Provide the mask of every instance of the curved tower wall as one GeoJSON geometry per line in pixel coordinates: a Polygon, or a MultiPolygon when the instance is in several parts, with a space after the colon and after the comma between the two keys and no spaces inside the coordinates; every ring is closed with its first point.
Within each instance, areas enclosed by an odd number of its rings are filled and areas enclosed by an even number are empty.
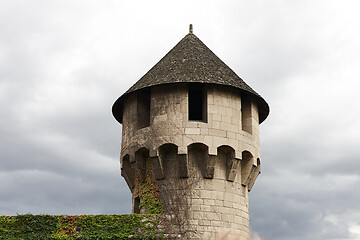
{"type": "MultiPolygon", "coordinates": [[[[178,222],[191,239],[200,238],[204,232],[214,236],[225,229],[229,229],[232,234],[239,236],[243,239],[249,239],[248,193],[260,171],[259,130],[259,116],[256,103],[252,98],[231,87],[216,85],[203,85],[206,93],[206,122],[188,120],[188,84],[180,83],[154,86],[150,90],[150,117],[149,126],[139,128],[138,119],[146,116],[139,115],[140,98],[145,92],[140,90],[129,95],[125,100],[123,105],[121,159],[121,167],[122,173],[133,194],[133,211],[137,212],[136,207],[137,191],[135,175],[141,176],[141,172],[145,171],[145,159],[149,157],[152,163],[154,178],[160,186],[164,200],[165,214],[176,214],[181,217],[183,222],[178,222]],[[171,211],[166,209],[177,209],[177,213],[171,211]]],[[[178,230],[165,230],[169,232],[178,230]]]]}

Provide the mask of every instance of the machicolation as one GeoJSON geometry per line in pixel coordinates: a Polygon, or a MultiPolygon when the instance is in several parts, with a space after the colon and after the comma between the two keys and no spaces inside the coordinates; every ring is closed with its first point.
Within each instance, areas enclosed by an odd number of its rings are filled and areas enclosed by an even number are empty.
{"type": "Polygon", "coordinates": [[[147,181],[152,181],[151,191],[157,192],[166,221],[161,228],[169,236],[177,236],[182,239],[200,239],[206,233],[212,237],[224,230],[230,230],[232,235],[245,239],[250,239],[249,221],[248,194],[260,172],[260,154],[259,125],[269,115],[269,106],[261,96],[252,89],[195,36],[191,31],[180,42],[113,104],[113,115],[122,125],[121,162],[121,174],[125,179],[133,195],[133,213],[148,213],[149,209],[144,204],[144,196],[138,186],[147,181]]]}

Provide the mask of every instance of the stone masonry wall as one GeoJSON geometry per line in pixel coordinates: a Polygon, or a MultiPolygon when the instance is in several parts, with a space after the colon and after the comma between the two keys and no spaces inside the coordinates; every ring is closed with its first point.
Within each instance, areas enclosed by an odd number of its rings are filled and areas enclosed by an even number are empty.
{"type": "Polygon", "coordinates": [[[209,148],[209,154],[216,155],[218,146],[226,145],[231,146],[235,151],[235,157],[241,159],[241,153],[246,150],[252,153],[255,159],[259,158],[260,154],[259,149],[259,122],[256,104],[251,103],[251,110],[252,134],[242,130],[241,125],[241,99],[239,93],[229,88],[221,86],[209,86],[207,91],[208,115],[208,122],[188,121],[188,106],[187,85],[180,85],[172,84],[158,86],[151,88],[151,106],[150,127],[146,127],[141,129],[136,130],[136,98],[135,94],[130,96],[125,100],[123,116],[122,146],[121,151],[123,156],[132,152],[140,146],[148,148],[151,156],[158,156],[157,149],[162,145],[168,143],[172,143],[178,146],[179,150],[179,154],[187,154],[187,146],[193,143],[200,142],[206,144],[209,148]]]}
{"type": "MultiPolygon", "coordinates": [[[[151,92],[150,126],[137,129],[137,99],[136,95],[142,92],[135,92],[127,98],[124,104],[121,155],[122,174],[125,178],[131,190],[136,189],[133,175],[143,171],[143,165],[144,157],[140,157],[139,151],[145,152],[152,160],[155,176],[160,186],[165,203],[165,214],[174,217],[177,213],[184,221],[179,223],[184,229],[183,239],[200,239],[204,233],[209,234],[211,238],[221,231],[228,230],[235,236],[241,236],[240,239],[249,240],[248,190],[252,187],[260,171],[259,148],[259,121],[256,103],[250,100],[249,108],[250,116],[246,117],[247,127],[251,126],[251,133],[242,129],[241,96],[238,90],[228,87],[213,85],[206,86],[207,98],[207,122],[195,121],[188,121],[188,88],[186,84],[173,84],[152,87],[151,92]]],[[[135,199],[136,190],[133,195],[135,199]]]]}

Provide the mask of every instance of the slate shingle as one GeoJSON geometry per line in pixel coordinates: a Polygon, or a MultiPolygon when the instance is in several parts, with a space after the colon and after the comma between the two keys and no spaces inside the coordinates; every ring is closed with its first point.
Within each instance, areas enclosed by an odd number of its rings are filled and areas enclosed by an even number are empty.
{"type": "Polygon", "coordinates": [[[265,100],[249,86],[219,58],[198,38],[193,33],[189,33],[137,82],[116,101],[113,106],[113,113],[116,119],[121,123],[122,113],[122,105],[124,100],[127,95],[138,90],[157,85],[177,83],[199,83],[225,85],[234,87],[246,92],[254,97],[258,103],[259,111],[259,117],[260,123],[265,120],[269,113],[269,107],[265,100]]]}

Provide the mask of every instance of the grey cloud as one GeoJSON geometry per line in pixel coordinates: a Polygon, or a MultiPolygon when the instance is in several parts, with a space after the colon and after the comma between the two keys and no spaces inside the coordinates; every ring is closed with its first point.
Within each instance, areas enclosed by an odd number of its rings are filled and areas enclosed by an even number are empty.
{"type": "Polygon", "coordinates": [[[52,172],[36,170],[22,170],[5,173],[1,171],[0,176],[1,180],[6,184],[5,188],[2,187],[2,194],[0,200],[2,204],[2,214],[21,214],[28,213],[39,214],[43,213],[52,214],[103,214],[128,212],[130,198],[129,193],[125,192],[121,195],[110,190],[117,189],[120,191],[125,188],[124,184],[120,183],[117,178],[109,177],[103,180],[100,178],[90,179],[83,175],[73,175],[67,176],[52,172]],[[114,208],[114,202],[124,202],[124,207],[118,207],[114,208]],[[13,199],[22,199],[16,201],[13,199]]]}
{"type": "Polygon", "coordinates": [[[0,214],[32,213],[69,214],[126,213],[130,211],[131,195],[119,171],[119,158],[121,127],[111,116],[111,104],[170,50],[187,32],[188,23],[194,23],[194,33],[201,39],[242,78],[269,102],[271,110],[269,117],[260,127],[262,172],[250,194],[251,228],[263,239],[306,240],[334,239],[353,240],[360,237],[351,231],[352,226],[360,225],[358,205],[360,198],[358,191],[360,162],[359,140],[358,79],[359,44],[357,4],[354,0],[339,4],[335,1],[271,2],[211,2],[206,5],[186,1],[176,4],[178,11],[164,1],[143,8],[134,3],[79,1],[75,3],[68,1],[3,1],[0,10],[0,183],[0,214]]]}

